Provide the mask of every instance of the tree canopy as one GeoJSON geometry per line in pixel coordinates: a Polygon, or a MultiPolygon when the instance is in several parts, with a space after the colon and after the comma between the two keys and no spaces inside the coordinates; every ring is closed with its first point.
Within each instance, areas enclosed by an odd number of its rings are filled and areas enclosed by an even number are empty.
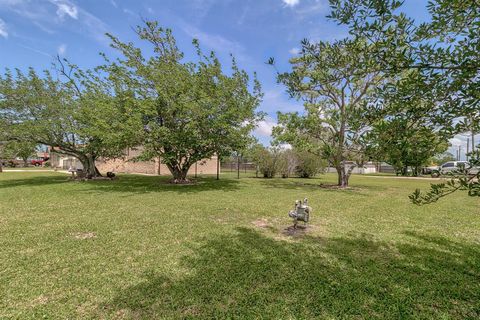
{"type": "Polygon", "coordinates": [[[95,160],[100,157],[117,157],[122,155],[132,136],[125,125],[131,121],[128,100],[123,99],[123,94],[114,87],[110,81],[94,70],[83,71],[74,65],[59,59],[56,65],[58,76],[53,76],[51,72],[45,70],[42,75],[30,68],[26,74],[18,69],[13,72],[8,69],[0,79],[0,107],[2,119],[6,124],[6,141],[29,142],[50,146],[55,152],[75,157],[80,160],[88,177],[94,177],[100,175],[95,166],[95,160]]]}
{"type": "Polygon", "coordinates": [[[365,149],[364,138],[373,121],[372,117],[377,117],[380,111],[377,105],[370,103],[372,95],[384,80],[382,72],[378,71],[370,58],[370,47],[364,39],[344,39],[333,42],[323,42],[311,43],[307,41],[302,41],[302,49],[299,56],[291,59],[292,71],[278,74],[278,81],[285,84],[290,95],[303,101],[305,109],[305,114],[294,113],[278,114],[279,125],[275,127],[273,133],[277,141],[289,143],[295,147],[323,156],[330,164],[336,168],[338,175],[338,186],[347,187],[349,178],[354,166],[345,163],[349,160],[362,158],[365,149]]]}
{"type": "Polygon", "coordinates": [[[174,176],[174,181],[183,182],[191,165],[198,161],[216,155],[221,156],[243,149],[250,141],[250,132],[262,115],[256,111],[262,97],[260,85],[255,76],[252,81],[247,73],[239,68],[233,56],[231,72],[226,73],[214,53],[204,54],[197,40],[192,41],[197,53],[197,61],[184,61],[184,55],[177,46],[171,30],[162,28],[155,21],[145,21],[145,25],[137,27],[136,32],[140,40],[150,44],[152,51],[145,54],[131,43],[124,43],[114,36],[109,34],[113,47],[119,51],[122,57],[113,61],[103,53],[106,63],[91,70],[83,70],[66,60],[57,59],[54,73],[47,71],[40,73],[31,68],[27,72],[7,70],[0,78],[0,120],[5,129],[5,141],[30,142],[50,146],[54,152],[79,158],[89,178],[101,175],[94,164],[97,159],[122,157],[128,147],[142,147],[142,153],[138,160],[162,159],[174,176]]]}
{"type": "Polygon", "coordinates": [[[233,56],[231,72],[227,74],[222,69],[220,62],[213,52],[206,54],[202,51],[197,40],[192,41],[197,53],[197,61],[184,61],[184,54],[177,46],[171,30],[162,28],[155,21],[146,21],[145,25],[135,30],[141,40],[150,44],[152,51],[147,55],[131,43],[125,43],[111,34],[112,46],[121,53],[123,58],[105,65],[104,69],[114,81],[134,94],[130,98],[136,116],[141,120],[141,124],[136,123],[143,149],[139,159],[148,160],[158,158],[168,167],[173,176],[174,182],[185,182],[188,169],[197,161],[217,155],[222,156],[244,148],[250,142],[250,133],[262,114],[256,111],[262,96],[259,82],[254,78],[252,83],[248,74],[239,68],[233,56]]]}
{"type": "MultiPolygon", "coordinates": [[[[395,101],[400,103],[411,96],[431,96],[430,120],[437,131],[453,134],[478,130],[480,107],[479,82],[480,70],[480,3],[476,0],[429,0],[428,9],[431,15],[431,21],[419,24],[401,12],[403,1],[393,0],[378,1],[366,0],[330,0],[332,11],[330,17],[341,24],[347,25],[353,38],[365,38],[372,46],[373,56],[379,69],[390,74],[393,80],[398,73],[415,72],[416,76],[405,78],[411,83],[405,91],[398,81],[389,83],[391,90],[380,90],[376,100],[388,103],[395,101]]],[[[468,189],[470,195],[477,195],[478,182],[473,178],[464,176],[460,172],[449,183],[436,185],[423,197],[419,190],[411,197],[415,203],[424,203],[435,200],[453,190],[468,189]],[[460,181],[461,187],[455,188],[460,181]]],[[[474,166],[478,154],[474,153],[471,160],[474,166]]]]}

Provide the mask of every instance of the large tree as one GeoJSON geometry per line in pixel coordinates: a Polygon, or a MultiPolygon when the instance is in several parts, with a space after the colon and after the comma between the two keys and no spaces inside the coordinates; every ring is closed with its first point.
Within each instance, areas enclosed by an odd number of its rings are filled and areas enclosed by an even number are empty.
{"type": "MultiPolygon", "coordinates": [[[[402,12],[403,1],[393,0],[376,1],[366,0],[330,0],[332,8],[331,18],[349,27],[352,37],[367,39],[372,49],[372,58],[375,59],[378,70],[394,75],[405,72],[415,71],[410,88],[418,95],[427,94],[436,89],[436,94],[429,97],[435,101],[435,118],[438,126],[455,133],[470,129],[479,116],[480,100],[480,85],[478,81],[480,70],[480,7],[478,0],[433,0],[428,2],[428,9],[431,15],[431,21],[418,24],[402,12]]],[[[391,90],[379,90],[389,95],[379,95],[379,99],[395,99],[401,101],[413,93],[401,89],[393,95],[391,90]]],[[[397,83],[389,83],[392,88],[398,87],[397,83]]]]}
{"type": "Polygon", "coordinates": [[[26,73],[19,70],[12,72],[8,69],[0,79],[0,117],[5,126],[5,140],[20,143],[32,142],[49,146],[57,153],[75,157],[79,159],[88,177],[96,177],[101,175],[95,165],[95,160],[100,157],[116,157],[121,156],[133,133],[125,124],[136,120],[130,116],[129,99],[125,99],[126,93],[93,70],[83,71],[74,65],[59,59],[56,66],[59,77],[55,77],[46,70],[42,75],[31,69],[26,73]]]}
{"type": "Polygon", "coordinates": [[[146,21],[144,26],[137,27],[136,32],[140,40],[150,44],[151,51],[146,53],[131,43],[125,43],[111,35],[112,45],[123,57],[115,62],[108,62],[103,69],[110,73],[110,79],[114,79],[133,92],[132,102],[135,106],[134,114],[143,121],[137,128],[141,134],[142,152],[139,158],[146,160],[159,158],[169,168],[175,183],[187,183],[187,174],[190,167],[197,161],[217,155],[222,156],[242,149],[249,141],[249,135],[260,116],[256,111],[262,97],[259,83],[255,80],[251,83],[246,72],[240,69],[232,57],[232,71],[226,74],[214,53],[205,54],[201,51],[198,41],[193,41],[197,54],[196,61],[185,61],[184,55],[177,46],[171,30],[162,28],[155,21],[146,21]]]}
{"type": "Polygon", "coordinates": [[[22,159],[25,167],[28,166],[28,159],[36,155],[36,151],[37,143],[30,141],[12,141],[7,143],[3,146],[3,153],[0,157],[9,158],[17,158],[17,157],[22,159]]]}
{"type": "MultiPolygon", "coordinates": [[[[412,86],[413,90],[428,94],[432,88],[437,88],[437,95],[433,96],[435,108],[431,113],[438,130],[452,134],[468,131],[476,131],[479,118],[480,102],[480,36],[480,3],[476,0],[431,0],[428,4],[431,20],[420,25],[403,14],[401,8],[403,1],[393,0],[374,1],[370,0],[330,0],[332,8],[331,18],[349,27],[352,37],[367,38],[374,49],[374,56],[379,70],[392,74],[409,70],[417,70],[421,75],[422,81],[418,81],[416,86],[412,86]]],[[[468,189],[470,195],[478,195],[479,182],[473,178],[464,176],[461,172],[447,184],[434,185],[424,199],[418,190],[411,198],[418,203],[431,202],[455,190],[463,188],[468,189]]],[[[391,99],[399,101],[409,96],[409,92],[401,91],[395,95],[379,95],[379,100],[391,99]]],[[[478,153],[473,153],[471,166],[478,162],[478,153]]]]}
{"type": "Polygon", "coordinates": [[[388,79],[393,80],[382,87],[381,95],[382,99],[379,99],[383,105],[383,117],[374,123],[368,137],[370,151],[374,151],[372,155],[376,160],[384,161],[392,165],[401,175],[407,175],[407,168],[412,168],[413,175],[418,175],[422,166],[426,165],[432,156],[448,149],[448,139],[451,135],[450,131],[438,126],[439,119],[443,119],[442,114],[438,114],[436,99],[442,95],[440,83],[436,78],[433,84],[426,79],[416,70],[403,70],[397,77],[388,79]],[[430,89],[428,91],[424,90],[428,85],[430,89]],[[399,95],[403,99],[398,99],[399,95]]]}
{"type": "Polygon", "coordinates": [[[303,100],[305,109],[304,114],[294,113],[278,114],[279,124],[274,130],[274,136],[278,141],[290,143],[296,148],[303,149],[324,157],[336,168],[338,176],[338,186],[347,187],[354,165],[347,164],[347,160],[354,160],[360,158],[364,151],[364,138],[379,110],[378,105],[370,104],[370,97],[377,87],[383,80],[383,74],[378,71],[370,58],[370,47],[364,39],[345,39],[340,41],[311,43],[307,41],[302,41],[302,49],[299,56],[291,59],[292,71],[278,74],[278,81],[286,85],[289,93],[294,97],[303,100]]]}
{"type": "Polygon", "coordinates": [[[423,166],[427,165],[432,157],[437,154],[445,151],[448,147],[447,141],[437,132],[432,128],[405,118],[396,117],[390,120],[386,120],[376,123],[371,133],[371,140],[376,160],[384,161],[393,166],[397,173],[405,176],[409,174],[408,168],[412,169],[412,175],[416,176],[419,175],[423,166]]]}

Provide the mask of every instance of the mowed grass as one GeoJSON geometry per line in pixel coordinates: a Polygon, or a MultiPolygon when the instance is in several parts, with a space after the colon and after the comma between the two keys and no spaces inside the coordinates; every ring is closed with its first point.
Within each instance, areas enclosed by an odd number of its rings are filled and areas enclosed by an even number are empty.
{"type": "Polygon", "coordinates": [[[480,315],[480,200],[458,193],[429,206],[418,207],[409,203],[408,196],[415,188],[428,188],[429,181],[374,177],[353,176],[350,190],[337,190],[320,186],[334,183],[335,176],[327,175],[314,179],[236,179],[230,174],[217,181],[213,178],[201,178],[196,185],[178,186],[168,185],[165,178],[129,175],[121,175],[117,181],[69,182],[63,173],[5,172],[0,175],[0,318],[10,319],[145,319],[226,318],[249,319],[396,319],[478,319],[480,315]],[[310,226],[304,231],[292,232],[285,229],[292,224],[287,215],[295,199],[308,197],[314,210],[310,226]]]}

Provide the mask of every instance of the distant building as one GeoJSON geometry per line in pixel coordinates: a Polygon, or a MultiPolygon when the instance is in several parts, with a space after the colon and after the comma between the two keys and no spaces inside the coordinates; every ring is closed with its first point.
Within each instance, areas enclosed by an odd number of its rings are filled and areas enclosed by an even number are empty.
{"type": "MultiPolygon", "coordinates": [[[[141,148],[127,149],[125,157],[111,160],[99,160],[96,164],[100,172],[131,173],[136,173],[158,175],[169,175],[171,174],[167,166],[158,159],[150,161],[135,161],[135,158],[139,156],[141,152],[141,148]]],[[[217,170],[217,156],[213,156],[212,158],[199,161],[191,166],[188,174],[193,175],[196,173],[200,175],[202,174],[211,175],[216,174],[217,170]]]]}
{"type": "MultiPolygon", "coordinates": [[[[109,160],[100,159],[96,161],[96,166],[101,173],[111,172],[120,173],[133,173],[159,175],[170,175],[170,172],[168,168],[165,164],[161,163],[160,159],[156,159],[151,161],[134,161],[135,158],[139,156],[141,152],[141,148],[126,149],[126,155],[121,158],[109,160]]],[[[77,158],[70,156],[58,153],[54,151],[50,150],[50,163],[52,168],[67,170],[70,168],[79,169],[84,169],[81,163],[77,158]]],[[[212,158],[199,161],[192,165],[188,173],[190,175],[195,175],[195,173],[199,175],[213,175],[217,173],[217,156],[213,156],[212,158]]]]}
{"type": "MultiPolygon", "coordinates": [[[[390,165],[384,162],[369,162],[365,163],[363,167],[358,167],[355,162],[351,161],[346,161],[346,165],[347,167],[351,166],[355,166],[353,170],[352,171],[353,174],[360,174],[383,173],[395,173],[395,172],[394,168],[390,165]]],[[[332,173],[336,173],[336,169],[333,167],[328,167],[326,171],[332,173]]]]}
{"type": "Polygon", "coordinates": [[[59,169],[68,170],[69,168],[78,169],[83,169],[83,165],[81,163],[77,158],[59,153],[50,148],[49,151],[49,158],[50,166],[55,169],[59,169]]]}

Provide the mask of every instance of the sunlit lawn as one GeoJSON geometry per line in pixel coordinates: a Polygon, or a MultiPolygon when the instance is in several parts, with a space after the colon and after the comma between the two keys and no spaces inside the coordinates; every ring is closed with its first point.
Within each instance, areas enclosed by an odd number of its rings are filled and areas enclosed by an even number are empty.
{"type": "Polygon", "coordinates": [[[234,179],[235,173],[223,175],[221,181],[202,177],[195,186],[168,186],[165,178],[123,175],[116,181],[68,182],[65,174],[37,172],[5,172],[0,174],[0,319],[35,319],[109,318],[116,319],[188,318],[289,319],[323,318],[440,319],[478,319],[480,315],[480,200],[457,194],[429,206],[418,207],[409,203],[408,196],[416,187],[427,188],[430,181],[353,176],[351,189],[342,191],[319,186],[334,183],[335,176],[329,175],[314,179],[234,179]],[[285,229],[292,223],[286,214],[296,200],[307,196],[314,211],[310,226],[304,231],[292,232],[285,229]]]}

